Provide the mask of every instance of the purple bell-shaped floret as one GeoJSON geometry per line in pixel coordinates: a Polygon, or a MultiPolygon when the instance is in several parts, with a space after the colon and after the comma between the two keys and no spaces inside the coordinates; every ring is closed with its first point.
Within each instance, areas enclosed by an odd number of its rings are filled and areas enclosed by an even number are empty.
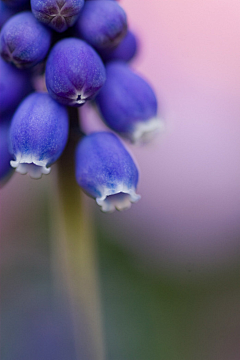
{"type": "Polygon", "coordinates": [[[37,20],[30,11],[26,11],[17,14],[11,17],[4,25],[1,31],[0,40],[0,53],[4,60],[12,63],[19,68],[25,68],[33,66],[44,59],[50,47],[51,41],[51,31],[48,29],[37,20]]]}
{"type": "Polygon", "coordinates": [[[142,78],[131,70],[126,63],[118,61],[107,63],[106,67],[107,79],[103,87],[96,98],[97,103],[104,120],[109,127],[120,134],[122,136],[127,138],[134,143],[143,143],[148,141],[163,125],[163,124],[157,114],[157,100],[154,92],[149,84],[142,78]]]}
{"type": "Polygon", "coordinates": [[[76,178],[78,183],[81,187],[89,196],[93,197],[104,212],[112,212],[116,209],[121,210],[129,208],[133,202],[137,202],[141,196],[136,194],[136,189],[138,181],[138,170],[132,158],[119,139],[113,133],[103,132],[96,132],[84,137],[80,142],[76,150],[76,160],[75,164],[76,172],[76,178]]]}
{"type": "Polygon", "coordinates": [[[58,42],[53,48],[50,53],[46,65],[46,84],[49,94],[60,103],[65,105],[78,107],[84,104],[87,100],[91,100],[97,93],[103,85],[106,79],[106,74],[104,65],[100,57],[92,47],[82,40],[74,38],[68,38],[58,42]]]}
{"type": "Polygon", "coordinates": [[[11,166],[16,169],[19,173],[24,174],[28,173],[33,178],[39,178],[44,174],[50,173],[50,165],[56,161],[62,153],[67,142],[69,127],[68,114],[66,108],[56,102],[46,93],[34,93],[30,95],[20,104],[13,117],[10,132],[10,151],[13,155],[15,159],[11,161],[11,166]]]}
{"type": "Polygon", "coordinates": [[[76,26],[79,36],[85,40],[90,44],[97,49],[113,47],[120,43],[120,42],[125,35],[127,31],[127,19],[125,11],[120,7],[117,2],[113,1],[101,0],[103,1],[88,1],[81,12],[78,20],[76,26]]]}

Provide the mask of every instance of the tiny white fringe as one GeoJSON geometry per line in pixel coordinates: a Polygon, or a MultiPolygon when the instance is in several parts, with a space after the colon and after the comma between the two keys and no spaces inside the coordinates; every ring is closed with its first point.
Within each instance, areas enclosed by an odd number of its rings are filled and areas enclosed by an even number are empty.
{"type": "Polygon", "coordinates": [[[38,160],[31,155],[25,156],[20,154],[16,156],[16,161],[12,160],[11,159],[10,164],[15,170],[21,174],[29,174],[31,178],[35,179],[39,179],[41,178],[43,174],[49,174],[51,170],[51,168],[50,167],[46,167],[47,163],[47,160],[41,161],[38,160]]]}
{"type": "Polygon", "coordinates": [[[146,121],[139,121],[135,126],[134,130],[130,135],[130,139],[132,143],[137,144],[142,144],[150,142],[157,133],[162,132],[165,130],[165,126],[164,122],[161,118],[155,117],[146,121]]]}
{"type": "Polygon", "coordinates": [[[134,188],[129,189],[125,186],[123,185],[119,185],[115,190],[111,189],[104,189],[103,194],[101,197],[96,198],[96,201],[99,206],[101,206],[101,210],[104,212],[108,212],[108,213],[112,212],[116,209],[120,211],[125,210],[131,207],[131,204],[136,202],[140,200],[141,196],[137,194],[136,193],[134,188]]]}

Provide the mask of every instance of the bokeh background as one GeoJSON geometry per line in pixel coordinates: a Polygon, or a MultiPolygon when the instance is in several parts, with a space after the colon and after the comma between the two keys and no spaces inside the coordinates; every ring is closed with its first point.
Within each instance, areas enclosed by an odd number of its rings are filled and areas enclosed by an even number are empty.
{"type": "MultiPolygon", "coordinates": [[[[121,0],[121,4],[127,12],[131,29],[137,34],[139,41],[139,55],[130,65],[151,82],[159,98],[159,113],[165,121],[165,131],[149,145],[142,148],[130,148],[140,167],[140,182],[138,191],[142,196],[141,201],[126,212],[106,215],[99,211],[92,200],[88,200],[93,216],[98,254],[99,284],[101,293],[103,326],[105,337],[107,360],[193,360],[240,360],[240,289],[239,285],[240,265],[240,56],[240,3],[236,0],[204,0],[200,2],[188,0],[156,0],[148,1],[121,0]]],[[[52,176],[36,181],[16,174],[1,191],[1,199],[2,355],[3,360],[22,359],[74,359],[72,328],[68,307],[62,296],[57,296],[52,285],[52,245],[50,239],[51,226],[49,205],[52,176]]],[[[82,343],[83,359],[87,359],[87,343],[82,343]]],[[[96,119],[95,127],[103,127],[96,119]]]]}

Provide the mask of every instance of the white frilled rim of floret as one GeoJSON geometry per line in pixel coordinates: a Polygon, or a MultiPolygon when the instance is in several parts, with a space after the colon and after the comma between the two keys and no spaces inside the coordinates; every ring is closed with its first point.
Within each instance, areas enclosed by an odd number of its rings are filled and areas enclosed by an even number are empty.
{"type": "Polygon", "coordinates": [[[10,164],[15,170],[21,174],[29,174],[31,178],[36,179],[37,179],[41,178],[43,174],[49,174],[51,169],[50,167],[47,167],[47,160],[38,160],[33,156],[31,155],[25,156],[21,154],[17,156],[16,155],[16,160],[12,160],[11,159],[10,164]]]}
{"type": "Polygon", "coordinates": [[[97,197],[96,200],[97,204],[100,206],[102,211],[105,212],[112,212],[116,209],[120,211],[125,210],[131,207],[131,204],[136,202],[140,200],[141,196],[137,194],[136,195],[135,188],[128,188],[124,185],[123,184],[119,184],[115,189],[109,189],[107,188],[103,189],[101,197],[97,197]]]}
{"type": "Polygon", "coordinates": [[[133,130],[130,135],[130,139],[132,143],[137,144],[142,144],[147,143],[152,140],[155,135],[160,132],[162,132],[165,130],[165,126],[164,122],[161,118],[157,117],[154,117],[146,121],[141,121],[137,122],[133,130]]]}

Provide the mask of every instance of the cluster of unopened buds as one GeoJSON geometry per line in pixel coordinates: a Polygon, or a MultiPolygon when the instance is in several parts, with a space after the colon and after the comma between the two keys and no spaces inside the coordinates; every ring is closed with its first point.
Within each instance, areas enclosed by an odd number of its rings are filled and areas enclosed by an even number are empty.
{"type": "Polygon", "coordinates": [[[138,180],[138,170],[131,156],[114,132],[133,143],[142,143],[160,128],[161,122],[157,114],[157,101],[153,90],[144,79],[131,70],[128,63],[135,55],[137,48],[136,36],[128,29],[126,13],[115,0],[30,0],[3,0],[1,4],[0,65],[1,69],[0,90],[1,133],[0,140],[1,159],[0,166],[0,179],[2,184],[8,179],[13,169],[22,174],[28,173],[32,178],[41,178],[42,174],[49,174],[51,166],[63,153],[69,137],[69,107],[79,107],[88,102],[98,111],[106,125],[113,131],[109,132],[96,132],[82,136],[76,148],[75,164],[76,180],[85,193],[94,198],[103,211],[121,210],[127,208],[134,202],[138,201],[140,197],[136,192],[138,180]],[[36,84],[42,76],[46,89],[42,85],[41,92],[36,84]]]}

